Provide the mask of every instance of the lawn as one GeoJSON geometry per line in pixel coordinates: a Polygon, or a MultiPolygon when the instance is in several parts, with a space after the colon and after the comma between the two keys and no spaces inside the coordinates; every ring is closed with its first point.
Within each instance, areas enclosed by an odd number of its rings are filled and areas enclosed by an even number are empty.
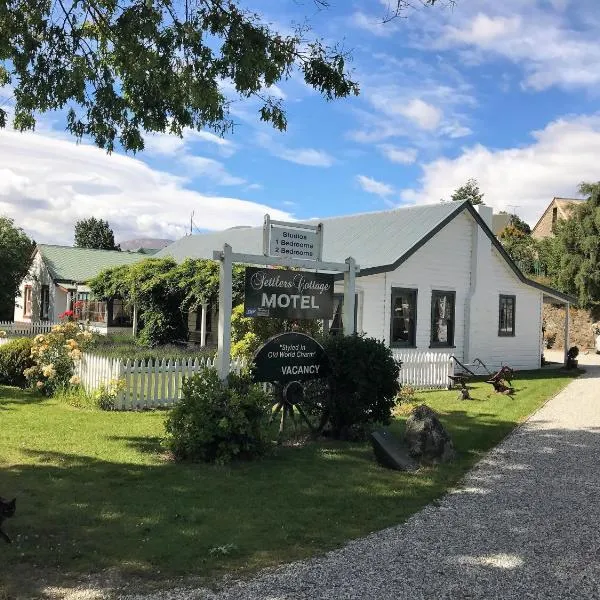
{"type": "MultiPolygon", "coordinates": [[[[418,398],[439,412],[455,441],[459,456],[455,463],[408,474],[385,470],[375,463],[369,444],[326,442],[279,448],[273,456],[261,461],[225,467],[173,463],[165,458],[160,445],[165,412],[113,413],[79,409],[14,388],[0,387],[0,496],[17,496],[17,515],[3,525],[15,542],[2,547],[0,587],[32,598],[46,582],[65,583],[80,574],[111,572],[140,577],[149,583],[181,575],[212,577],[231,571],[248,572],[258,568],[303,557],[340,546],[347,540],[399,523],[453,486],[481,455],[498,443],[513,427],[571,381],[572,376],[556,371],[519,374],[515,398],[492,394],[489,384],[475,384],[471,401],[457,401],[457,391],[421,393],[418,398]]],[[[401,413],[391,428],[400,434],[404,417],[401,413]]]]}

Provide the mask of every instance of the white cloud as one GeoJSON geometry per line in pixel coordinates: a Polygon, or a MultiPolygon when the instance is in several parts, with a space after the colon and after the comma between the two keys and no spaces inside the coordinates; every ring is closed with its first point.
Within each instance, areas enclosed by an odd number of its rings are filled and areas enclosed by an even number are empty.
{"type": "Polygon", "coordinates": [[[552,7],[533,1],[526,6],[516,1],[499,3],[483,2],[476,14],[456,11],[455,19],[444,26],[429,46],[435,49],[457,47],[465,51],[466,60],[480,62],[488,58],[504,58],[520,66],[524,71],[524,86],[538,91],[556,86],[568,89],[585,88],[596,89],[600,81],[600,43],[598,39],[594,8],[591,3],[582,2],[577,14],[581,22],[576,24],[569,20],[569,12],[564,10],[566,3],[555,0],[552,7]]]}
{"type": "Polygon", "coordinates": [[[391,144],[384,144],[377,146],[380,150],[391,162],[408,165],[413,163],[417,160],[418,151],[413,148],[400,148],[391,144]]]}
{"type": "Polygon", "coordinates": [[[458,123],[450,123],[445,125],[440,129],[440,133],[452,139],[455,139],[468,136],[473,133],[470,128],[465,126],[458,123]]]}
{"type": "Polygon", "coordinates": [[[189,137],[193,140],[199,140],[218,146],[220,153],[224,156],[229,156],[235,153],[238,147],[230,140],[205,130],[199,131],[189,131],[189,137]]]}
{"type": "Polygon", "coordinates": [[[223,163],[209,158],[197,156],[184,156],[181,160],[188,168],[188,174],[195,179],[199,177],[204,178],[208,178],[218,185],[225,186],[230,186],[241,185],[247,182],[245,179],[231,175],[225,168],[223,163]]]}
{"type": "Polygon", "coordinates": [[[387,37],[391,35],[395,32],[395,27],[389,23],[384,23],[382,18],[371,15],[368,15],[361,11],[356,11],[350,18],[350,23],[353,27],[367,31],[372,34],[379,37],[387,37]]]}
{"type": "Polygon", "coordinates": [[[577,185],[583,181],[595,181],[599,179],[597,157],[600,153],[600,114],[591,116],[575,116],[552,121],[543,130],[532,132],[533,141],[530,145],[516,148],[493,150],[478,144],[465,149],[457,159],[439,159],[424,166],[419,188],[402,190],[401,196],[404,201],[420,204],[434,202],[442,198],[449,199],[453,191],[472,177],[477,178],[480,188],[485,194],[485,201],[497,211],[517,206],[516,213],[533,225],[554,196],[576,196],[577,185]]]}
{"type": "Polygon", "coordinates": [[[255,139],[259,146],[263,147],[273,155],[287,161],[306,166],[321,167],[326,168],[332,166],[336,160],[330,155],[324,151],[311,148],[290,148],[285,146],[270,135],[264,132],[258,132],[255,139]]]}
{"type": "Polygon", "coordinates": [[[422,129],[429,130],[436,129],[442,117],[442,111],[431,104],[428,103],[419,98],[413,98],[407,99],[398,94],[394,88],[380,88],[373,91],[368,98],[371,104],[377,109],[390,117],[396,117],[400,116],[405,118],[411,123],[422,129]]]}
{"type": "Polygon", "coordinates": [[[357,175],[356,178],[361,188],[365,191],[382,197],[386,197],[394,193],[394,188],[390,185],[376,180],[367,176],[361,175],[357,175]]]}
{"type": "Polygon", "coordinates": [[[188,153],[192,152],[192,145],[198,141],[207,143],[217,147],[220,154],[226,157],[235,153],[237,148],[233,142],[227,139],[205,130],[197,131],[188,129],[184,131],[183,137],[167,133],[152,133],[146,134],[144,138],[145,148],[145,152],[151,155],[171,155],[184,152],[188,153]]]}
{"type": "Polygon", "coordinates": [[[275,98],[279,99],[284,100],[288,97],[287,96],[283,90],[278,86],[274,84],[265,88],[266,93],[267,93],[275,98]]]}
{"type": "MultiPolygon", "coordinates": [[[[289,213],[261,204],[225,196],[212,196],[188,189],[186,179],[153,169],[139,159],[115,153],[109,155],[95,147],[32,133],[22,134],[7,130],[0,133],[0,154],[2,158],[2,172],[0,176],[0,213],[11,217],[39,242],[66,244],[72,243],[74,221],[93,215],[108,220],[114,230],[118,240],[139,237],[179,238],[184,233],[192,210],[201,216],[201,227],[211,230],[218,230],[241,224],[260,225],[267,211],[276,219],[291,220],[289,213]]],[[[208,170],[216,165],[202,161],[204,168],[208,170]]]]}
{"type": "Polygon", "coordinates": [[[150,155],[172,155],[182,150],[186,147],[187,143],[185,139],[175,135],[166,133],[152,133],[144,135],[144,152],[150,155]]]}
{"type": "Polygon", "coordinates": [[[490,44],[499,39],[511,36],[520,31],[522,25],[521,18],[518,16],[508,18],[500,16],[491,17],[485,14],[478,13],[465,28],[461,29],[454,27],[449,27],[446,34],[448,39],[453,39],[466,43],[485,46],[490,44]]]}
{"type": "Polygon", "coordinates": [[[295,163],[307,166],[324,167],[329,167],[334,163],[334,159],[327,153],[323,151],[310,148],[298,148],[296,149],[282,149],[276,155],[285,160],[295,163]]]}
{"type": "Polygon", "coordinates": [[[406,106],[396,105],[391,107],[404,116],[415,121],[420,128],[430,130],[436,129],[442,117],[442,111],[434,106],[425,102],[419,98],[414,98],[406,106]]]}
{"type": "Polygon", "coordinates": [[[387,53],[376,53],[374,57],[376,66],[362,69],[358,76],[363,90],[359,102],[364,108],[353,108],[357,124],[347,135],[350,139],[362,143],[376,143],[395,138],[406,138],[411,145],[426,146],[459,131],[466,133],[470,121],[464,110],[477,104],[472,87],[448,60],[441,56],[434,61],[426,62],[414,57],[400,59],[387,53]]]}

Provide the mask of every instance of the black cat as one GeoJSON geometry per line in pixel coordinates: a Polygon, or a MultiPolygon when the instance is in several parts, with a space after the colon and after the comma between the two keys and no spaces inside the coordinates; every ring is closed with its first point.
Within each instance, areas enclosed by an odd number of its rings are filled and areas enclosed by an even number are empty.
{"type": "Polygon", "coordinates": [[[12,541],[8,535],[1,529],[3,521],[8,518],[12,517],[15,513],[16,507],[16,499],[9,501],[1,497],[0,498],[0,535],[7,543],[11,543],[12,541]]]}

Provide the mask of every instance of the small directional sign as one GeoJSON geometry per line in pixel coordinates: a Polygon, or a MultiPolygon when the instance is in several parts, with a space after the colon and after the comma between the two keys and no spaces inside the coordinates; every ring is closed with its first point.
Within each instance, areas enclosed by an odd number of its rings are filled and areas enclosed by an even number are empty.
{"type": "Polygon", "coordinates": [[[312,225],[291,222],[271,221],[269,215],[265,215],[263,252],[266,256],[281,257],[318,261],[322,259],[322,240],[323,228],[322,224],[312,225]]]}

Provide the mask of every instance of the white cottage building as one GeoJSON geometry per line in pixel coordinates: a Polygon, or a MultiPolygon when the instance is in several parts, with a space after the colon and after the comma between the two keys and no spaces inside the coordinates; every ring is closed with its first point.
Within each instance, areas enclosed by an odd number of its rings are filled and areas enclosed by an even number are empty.
{"type": "Polygon", "coordinates": [[[31,266],[28,273],[20,284],[19,293],[15,300],[14,323],[37,323],[41,321],[57,321],[62,313],[68,310],[73,310],[76,318],[90,323],[92,328],[102,333],[121,331],[131,331],[131,314],[122,300],[116,298],[106,302],[93,300],[87,282],[104,269],[135,263],[146,258],[143,254],[42,244],[38,244],[35,249],[31,266]]]}
{"type": "MultiPolygon", "coordinates": [[[[478,357],[492,370],[506,363],[517,369],[539,369],[543,350],[542,307],[544,301],[569,304],[573,298],[526,278],[506,253],[492,231],[492,208],[482,205],[475,208],[468,203],[449,202],[387,211],[323,219],[324,235],[323,261],[342,262],[351,255],[361,267],[356,280],[357,303],[355,315],[357,331],[381,339],[404,354],[417,351],[450,352],[463,362],[471,363],[478,357]]],[[[262,228],[236,228],[225,231],[185,237],[158,253],[157,257],[170,256],[179,261],[189,258],[209,258],[227,242],[236,253],[262,254],[262,228]]],[[[341,328],[342,276],[335,289],[337,305],[331,328],[341,328]]]]}

